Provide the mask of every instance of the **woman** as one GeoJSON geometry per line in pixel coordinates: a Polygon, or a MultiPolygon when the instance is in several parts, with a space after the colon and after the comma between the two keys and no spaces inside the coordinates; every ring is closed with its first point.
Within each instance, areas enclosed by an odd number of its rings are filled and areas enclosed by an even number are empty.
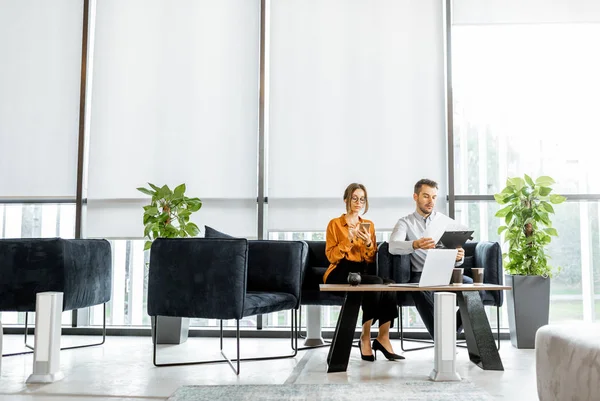
{"type": "MultiPolygon", "coordinates": [[[[346,189],[343,197],[346,207],[346,213],[337,218],[332,219],[328,224],[326,236],[326,255],[331,264],[324,275],[323,282],[330,284],[346,284],[349,272],[357,272],[361,274],[361,284],[378,284],[389,283],[393,281],[366,274],[369,268],[374,266],[377,248],[374,224],[370,221],[359,216],[364,207],[364,213],[368,211],[368,201],[366,188],[362,184],[352,183],[346,189]]],[[[359,343],[359,349],[363,360],[374,361],[376,351],[381,351],[387,359],[392,360],[405,358],[394,353],[389,338],[389,331],[395,318],[398,316],[394,292],[364,292],[362,301],[363,317],[362,333],[359,343]],[[371,325],[379,319],[379,332],[377,338],[370,344],[370,333],[371,325]]]]}

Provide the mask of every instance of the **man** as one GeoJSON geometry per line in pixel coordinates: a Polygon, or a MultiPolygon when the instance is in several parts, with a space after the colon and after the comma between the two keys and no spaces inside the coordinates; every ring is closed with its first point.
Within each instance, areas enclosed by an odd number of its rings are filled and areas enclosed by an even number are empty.
{"type": "MultiPolygon", "coordinates": [[[[434,181],[427,179],[421,179],[415,184],[413,198],[416,204],[416,211],[400,219],[395,226],[389,241],[389,253],[396,255],[410,255],[411,265],[411,277],[410,282],[419,282],[428,250],[436,247],[435,241],[431,238],[422,236],[430,224],[437,219],[449,219],[448,217],[434,210],[437,199],[438,184],[434,181]]],[[[416,307],[428,331],[433,339],[434,333],[434,300],[432,291],[411,292],[416,307]]],[[[455,266],[458,267],[464,263],[464,249],[459,246],[455,266]]],[[[457,313],[457,333],[462,330],[461,314],[457,313]]],[[[463,275],[463,283],[473,283],[470,277],[463,275]]]]}

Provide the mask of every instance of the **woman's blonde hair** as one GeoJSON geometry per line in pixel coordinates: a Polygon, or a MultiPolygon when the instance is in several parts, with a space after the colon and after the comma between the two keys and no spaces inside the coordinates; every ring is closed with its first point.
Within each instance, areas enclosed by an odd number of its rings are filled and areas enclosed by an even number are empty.
{"type": "Polygon", "coordinates": [[[350,207],[352,195],[356,189],[360,189],[364,191],[364,197],[365,199],[363,215],[366,214],[369,208],[369,204],[367,192],[366,187],[362,184],[356,183],[352,183],[347,186],[344,192],[343,199],[346,204],[346,210],[349,214],[350,210],[350,207]]]}

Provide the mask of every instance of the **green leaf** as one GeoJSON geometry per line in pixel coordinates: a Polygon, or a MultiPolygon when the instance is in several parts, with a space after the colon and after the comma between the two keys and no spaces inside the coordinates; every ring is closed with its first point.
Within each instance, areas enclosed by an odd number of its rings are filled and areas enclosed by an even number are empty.
{"type": "Polygon", "coordinates": [[[498,194],[494,194],[494,197],[497,203],[501,204],[505,204],[506,202],[507,195],[502,193],[498,194]]]}
{"type": "Polygon", "coordinates": [[[551,221],[549,218],[549,217],[548,213],[544,212],[540,213],[539,212],[539,216],[542,222],[547,225],[550,226],[551,226],[551,221]]]}
{"type": "Polygon", "coordinates": [[[499,235],[503,232],[509,227],[506,226],[500,226],[498,229],[497,234],[498,232],[498,236],[499,235]]]}
{"type": "Polygon", "coordinates": [[[542,186],[539,190],[539,195],[543,197],[549,195],[552,190],[553,189],[548,187],[542,186]]]}
{"type": "Polygon", "coordinates": [[[564,202],[567,198],[563,196],[559,195],[550,195],[549,200],[549,201],[554,204],[559,204],[564,202]]]}
{"type": "Polygon", "coordinates": [[[505,217],[513,208],[512,204],[497,211],[495,215],[497,217],[505,217]]]}
{"type": "Polygon", "coordinates": [[[558,236],[558,233],[556,229],[554,228],[545,228],[543,231],[547,233],[549,235],[554,236],[558,236]]]}
{"type": "Polygon", "coordinates": [[[512,178],[508,178],[507,183],[508,183],[507,186],[514,186],[516,191],[521,191],[521,189],[525,186],[525,182],[522,178],[518,177],[514,177],[512,178]]]}
{"type": "Polygon", "coordinates": [[[143,187],[138,187],[140,188],[135,188],[139,191],[147,195],[154,196],[155,194],[155,192],[143,187]]]}
{"type": "Polygon", "coordinates": [[[186,186],[185,184],[181,184],[174,189],[174,194],[176,198],[184,197],[183,196],[186,190],[186,186]]]}
{"type": "Polygon", "coordinates": [[[526,183],[532,187],[536,186],[535,185],[535,184],[530,176],[526,174],[524,174],[525,181],[528,182],[526,183]]]}
{"type": "Polygon", "coordinates": [[[550,203],[543,201],[540,203],[543,208],[549,213],[555,213],[554,209],[550,203]]]}
{"type": "Polygon", "coordinates": [[[157,207],[155,206],[146,206],[145,209],[145,214],[151,216],[153,216],[159,213],[159,211],[157,207]]]}
{"type": "Polygon", "coordinates": [[[543,187],[547,187],[551,185],[555,184],[555,180],[548,176],[541,176],[537,178],[536,183],[538,185],[543,187]]]}
{"type": "Polygon", "coordinates": [[[510,223],[512,219],[514,214],[512,213],[514,212],[510,212],[506,215],[505,220],[506,225],[510,224],[510,223]]]}
{"type": "Polygon", "coordinates": [[[152,241],[145,241],[144,247],[144,251],[150,249],[152,245],[152,241]]]}
{"type": "Polygon", "coordinates": [[[202,206],[202,202],[198,200],[198,201],[191,202],[188,204],[188,208],[191,212],[195,212],[199,210],[200,210],[201,206],[202,206]]]}
{"type": "Polygon", "coordinates": [[[193,223],[188,223],[185,227],[185,231],[192,237],[194,237],[198,235],[200,231],[197,225],[193,223]]]}
{"type": "Polygon", "coordinates": [[[151,183],[148,183],[150,187],[154,189],[154,190],[158,192],[159,190],[160,192],[160,187],[157,186],[151,183]]]}

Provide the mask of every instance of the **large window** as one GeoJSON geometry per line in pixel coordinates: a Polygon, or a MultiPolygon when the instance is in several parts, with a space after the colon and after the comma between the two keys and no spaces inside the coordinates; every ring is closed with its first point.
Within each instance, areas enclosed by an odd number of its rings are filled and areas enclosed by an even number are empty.
{"type": "Polygon", "coordinates": [[[556,192],[567,196],[577,194],[573,199],[555,208],[554,225],[559,233],[549,248],[552,265],[562,269],[552,280],[550,319],[556,321],[575,319],[595,320],[599,286],[600,266],[598,224],[600,181],[594,177],[600,166],[597,150],[600,140],[600,120],[596,117],[600,106],[600,54],[595,50],[600,39],[600,24],[554,24],[461,25],[452,28],[452,60],[454,107],[455,188],[457,196],[471,195],[472,202],[457,202],[456,218],[475,229],[479,239],[499,240],[496,230],[500,222],[493,214],[499,209],[497,204],[484,200],[503,189],[507,177],[528,174],[532,176],[550,175],[557,181],[556,192]]]}
{"type": "MultiPolygon", "coordinates": [[[[78,155],[83,1],[4,0],[0,6],[0,82],[0,170],[7,171],[0,186],[0,237],[74,237],[78,158],[84,159],[82,237],[110,239],[113,252],[113,297],[107,309],[108,324],[119,326],[144,326],[150,323],[146,313],[148,253],[143,251],[142,206],[148,201],[134,189],[148,182],[175,185],[186,182],[189,196],[198,196],[205,202],[195,221],[236,236],[254,238],[262,226],[272,239],[323,240],[327,221],[343,212],[342,191],[353,180],[367,185],[379,241],[386,240],[396,220],[414,209],[411,193],[414,182],[425,176],[441,182],[440,200],[446,196],[446,153],[444,2],[437,0],[295,0],[262,2],[258,0],[105,0],[91,3],[86,72],[88,76],[84,150],[78,155]],[[257,201],[268,195],[263,221],[258,221],[257,201]]],[[[592,178],[600,166],[597,149],[600,144],[600,52],[600,7],[587,0],[558,0],[538,13],[538,2],[475,0],[454,0],[451,38],[454,176],[457,219],[476,229],[476,240],[498,240],[495,202],[489,201],[510,175],[549,175],[557,179],[556,191],[573,198],[556,208],[555,224],[560,234],[549,249],[553,264],[562,268],[552,281],[551,320],[595,319],[600,288],[600,180],[592,178]]],[[[280,313],[264,316],[263,327],[289,326],[289,314],[280,313]]],[[[324,307],[323,326],[334,327],[339,309],[324,307]]],[[[406,327],[423,327],[413,309],[405,317],[406,327]]],[[[94,307],[89,317],[93,325],[102,323],[101,307],[94,307]]],[[[23,314],[4,314],[3,323],[23,323],[23,314]]],[[[193,326],[217,326],[217,320],[194,319],[193,326]]],[[[257,318],[249,318],[242,325],[257,326],[257,318]]],[[[439,202],[439,210],[446,212],[447,203],[439,202]]]]}

